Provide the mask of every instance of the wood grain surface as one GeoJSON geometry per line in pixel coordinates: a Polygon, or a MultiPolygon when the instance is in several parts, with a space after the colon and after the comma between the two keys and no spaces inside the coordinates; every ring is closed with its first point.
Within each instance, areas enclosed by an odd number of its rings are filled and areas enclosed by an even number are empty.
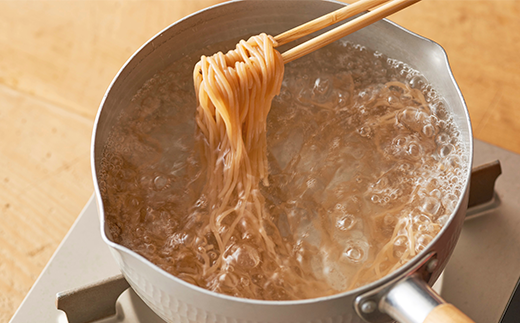
{"type": "MultiPolygon", "coordinates": [[[[2,0],[0,4],[0,283],[0,322],[7,322],[13,314],[93,192],[89,160],[91,130],[97,109],[105,90],[118,70],[135,50],[147,40],[166,26],[190,13],[218,2],[214,0],[139,1],[107,0],[64,1],[52,0],[28,1],[2,0]]],[[[455,77],[465,97],[472,118],[475,137],[520,154],[520,58],[520,1],[510,0],[424,0],[389,19],[441,44],[447,51],[455,77]]]]}

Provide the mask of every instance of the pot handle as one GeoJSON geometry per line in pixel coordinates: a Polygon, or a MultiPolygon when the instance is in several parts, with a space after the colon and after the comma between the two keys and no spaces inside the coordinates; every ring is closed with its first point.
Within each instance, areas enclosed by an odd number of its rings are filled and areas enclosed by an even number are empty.
{"type": "Polygon", "coordinates": [[[457,308],[454,305],[445,303],[437,306],[430,312],[423,323],[436,323],[443,322],[464,323],[474,323],[474,321],[472,320],[457,308]]]}
{"type": "Polygon", "coordinates": [[[404,323],[475,323],[471,319],[454,306],[447,303],[421,279],[415,275],[411,275],[392,287],[380,301],[379,306],[379,310],[387,314],[399,322],[404,323]]]}

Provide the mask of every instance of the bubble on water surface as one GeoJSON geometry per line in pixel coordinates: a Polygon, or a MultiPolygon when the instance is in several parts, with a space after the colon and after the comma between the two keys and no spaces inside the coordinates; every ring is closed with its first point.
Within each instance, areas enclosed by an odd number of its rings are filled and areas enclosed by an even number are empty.
{"type": "Polygon", "coordinates": [[[366,241],[360,240],[348,240],[345,244],[345,248],[342,254],[341,259],[345,261],[349,262],[353,264],[361,264],[365,262],[368,257],[368,253],[370,246],[366,241]]]}
{"type": "Polygon", "coordinates": [[[158,175],[160,176],[155,177],[153,181],[154,185],[155,185],[155,189],[160,190],[165,189],[169,182],[168,178],[162,175],[158,175]]]}
{"type": "Polygon", "coordinates": [[[236,246],[236,245],[231,248],[230,255],[226,258],[227,262],[236,266],[240,267],[244,269],[252,269],[258,266],[261,260],[258,251],[253,247],[247,244],[242,244],[244,245],[236,246]]]}
{"type": "Polygon", "coordinates": [[[336,222],[336,228],[337,228],[342,231],[347,231],[351,229],[356,223],[356,220],[354,215],[350,214],[345,214],[343,215],[339,216],[336,222]]]}

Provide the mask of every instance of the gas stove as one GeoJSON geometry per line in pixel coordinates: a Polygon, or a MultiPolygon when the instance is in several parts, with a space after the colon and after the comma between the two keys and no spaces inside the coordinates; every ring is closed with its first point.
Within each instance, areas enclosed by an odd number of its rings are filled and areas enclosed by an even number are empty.
{"type": "MultiPolygon", "coordinates": [[[[516,287],[520,272],[520,155],[502,149],[479,141],[475,141],[474,166],[500,160],[503,174],[496,182],[494,197],[490,202],[469,209],[467,218],[457,245],[443,274],[441,296],[448,302],[455,305],[478,323],[511,323],[520,321],[520,290],[515,297],[511,296],[516,287]],[[503,315],[506,308],[507,314],[503,315]]],[[[116,322],[120,323],[131,322],[164,323],[136,295],[120,275],[119,269],[101,238],[97,211],[94,196],[89,201],[13,317],[10,323],[44,322],[83,323],[90,322],[105,323],[116,322]],[[65,310],[68,314],[56,308],[56,295],[59,299],[58,307],[65,310]]]]}

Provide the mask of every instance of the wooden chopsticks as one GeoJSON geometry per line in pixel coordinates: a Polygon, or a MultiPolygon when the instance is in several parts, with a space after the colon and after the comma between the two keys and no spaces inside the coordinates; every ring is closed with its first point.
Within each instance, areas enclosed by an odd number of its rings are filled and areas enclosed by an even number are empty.
{"type": "Polygon", "coordinates": [[[361,0],[352,4],[287,31],[274,37],[278,46],[285,44],[343,20],[375,7],[377,8],[367,13],[314,38],[307,41],[282,53],[282,57],[285,64],[327,45],[347,35],[365,27],[413,4],[421,0],[361,0]]]}

